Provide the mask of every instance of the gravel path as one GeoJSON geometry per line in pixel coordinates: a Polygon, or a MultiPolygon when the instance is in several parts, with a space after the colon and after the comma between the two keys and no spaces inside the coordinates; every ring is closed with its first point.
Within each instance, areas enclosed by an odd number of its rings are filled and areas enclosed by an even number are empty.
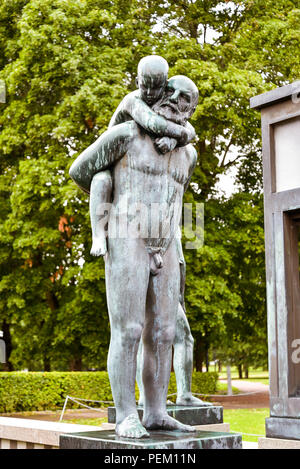
{"type": "MultiPolygon", "coordinates": [[[[230,396],[215,397],[212,399],[215,404],[222,405],[225,409],[246,408],[269,408],[269,386],[265,384],[243,380],[232,380],[232,385],[240,390],[242,394],[230,396]]],[[[226,380],[220,380],[221,382],[226,383],[226,380]]]]}

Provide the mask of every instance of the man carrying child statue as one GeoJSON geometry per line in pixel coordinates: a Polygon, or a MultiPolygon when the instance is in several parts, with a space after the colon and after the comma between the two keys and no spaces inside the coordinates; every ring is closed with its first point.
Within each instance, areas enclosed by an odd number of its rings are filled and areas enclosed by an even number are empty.
{"type": "Polygon", "coordinates": [[[108,357],[108,370],[116,411],[116,433],[120,436],[130,438],[149,437],[148,430],[156,429],[192,432],[194,428],[179,422],[169,416],[166,409],[167,393],[171,367],[172,345],[174,345],[174,366],[177,382],[177,404],[196,406],[207,404],[191,395],[193,340],[185,314],[184,299],[185,265],[179,233],[183,195],[188,186],[197,158],[196,151],[190,143],[195,137],[195,131],[188,121],[195,110],[198,100],[198,90],[194,83],[186,76],[176,76],[168,79],[168,64],[163,58],[155,55],[143,58],[139,63],[137,82],[138,90],[126,96],[116,110],[106,131],[73,162],[69,174],[79,187],[90,194],[90,212],[93,240],[91,255],[104,256],[105,262],[107,299],[111,329],[111,339],[108,357]],[[144,227],[140,219],[134,236],[115,233],[115,225],[121,226],[124,215],[129,225],[133,217],[129,208],[137,204],[145,208],[144,227]],[[136,372],[141,396],[140,401],[144,406],[143,423],[139,420],[135,399],[135,386],[136,372]],[[154,206],[159,208],[160,216],[155,221],[158,226],[157,236],[153,236],[154,221],[148,216],[154,206]],[[104,217],[104,208],[109,207],[109,213],[104,217]],[[137,372],[137,355],[141,358],[137,372]],[[142,340],[142,345],[138,354],[139,345],[142,340]]]}

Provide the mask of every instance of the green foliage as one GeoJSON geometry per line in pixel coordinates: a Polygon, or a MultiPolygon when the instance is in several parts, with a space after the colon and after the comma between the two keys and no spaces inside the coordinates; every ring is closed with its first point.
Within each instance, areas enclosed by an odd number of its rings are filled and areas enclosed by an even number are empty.
{"type": "Polygon", "coordinates": [[[74,158],[106,129],[111,116],[121,99],[134,88],[137,64],[142,56],[152,53],[162,54],[170,63],[170,75],[185,74],[194,80],[200,91],[199,105],[192,121],[197,133],[198,162],[185,202],[205,202],[205,246],[197,251],[186,251],[187,271],[186,306],[196,344],[197,368],[208,348],[220,351],[221,344],[226,353],[256,362],[266,356],[266,338],[263,229],[260,115],[248,107],[250,97],[299,78],[299,0],[242,0],[227,2],[195,0],[168,1],[114,0],[3,0],[0,5],[0,79],[6,82],[7,102],[0,106],[0,330],[4,323],[9,326],[12,338],[11,366],[34,370],[105,369],[109,335],[105,290],[103,260],[90,257],[91,235],[87,197],[69,179],[68,170],[74,158]],[[240,194],[226,200],[215,186],[220,177],[235,168],[237,186],[240,194]]]}
{"type": "MultiPolygon", "coordinates": [[[[204,394],[198,397],[204,400],[209,400],[209,397],[203,395],[215,394],[217,390],[218,380],[218,373],[214,372],[200,373],[202,372],[194,372],[192,378],[192,393],[199,394],[204,394]]],[[[176,381],[176,377],[173,371],[171,374],[168,391],[168,395],[176,394],[177,392],[176,381]]],[[[170,400],[176,402],[176,396],[170,396],[170,400]]]]}
{"type": "MultiPolygon", "coordinates": [[[[0,412],[39,411],[48,409],[51,410],[62,408],[67,395],[75,397],[96,400],[112,401],[112,397],[107,372],[53,372],[47,373],[31,372],[27,373],[19,372],[4,373],[0,373],[0,412]]],[[[103,407],[109,404],[104,403],[103,407]]],[[[71,401],[68,405],[72,406],[71,401]]]]}
{"type": "MultiPolygon", "coordinates": [[[[95,403],[89,402],[86,404],[96,407],[106,407],[112,405],[112,398],[109,380],[107,372],[52,372],[48,373],[34,372],[4,372],[0,374],[0,412],[10,412],[33,411],[62,409],[65,400],[67,395],[77,398],[88,399],[107,402],[95,403]]],[[[217,384],[218,375],[215,373],[194,373],[193,378],[193,392],[208,394],[215,393],[217,384]]],[[[176,392],[175,379],[174,373],[172,373],[170,385],[169,389],[169,393],[176,392]]],[[[78,405],[68,401],[68,408],[72,406],[78,407],[78,405]]],[[[138,397],[138,389],[135,397],[138,397]]]]}

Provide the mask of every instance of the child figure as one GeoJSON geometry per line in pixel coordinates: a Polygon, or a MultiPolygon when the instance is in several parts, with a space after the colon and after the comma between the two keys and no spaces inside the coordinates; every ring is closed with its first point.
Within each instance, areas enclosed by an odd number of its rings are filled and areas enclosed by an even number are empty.
{"type": "MultiPolygon", "coordinates": [[[[193,127],[189,123],[185,126],[180,125],[168,120],[154,112],[151,108],[162,96],[167,86],[168,74],[168,64],[166,60],[159,56],[154,55],[145,57],[138,63],[138,74],[136,82],[138,90],[130,93],[123,99],[114,113],[109,125],[109,128],[129,120],[133,120],[147,131],[157,137],[154,141],[156,147],[159,152],[163,154],[173,150],[177,146],[183,146],[187,144],[195,138],[195,132],[193,127]]],[[[102,171],[97,173],[96,169],[90,173],[90,177],[91,182],[89,192],[87,187],[80,187],[90,193],[90,213],[93,243],[90,253],[95,256],[105,256],[107,249],[105,227],[103,222],[104,218],[103,210],[99,211],[99,208],[111,202],[112,186],[111,170],[102,171]]],[[[159,265],[161,261],[157,259],[159,265]]]]}

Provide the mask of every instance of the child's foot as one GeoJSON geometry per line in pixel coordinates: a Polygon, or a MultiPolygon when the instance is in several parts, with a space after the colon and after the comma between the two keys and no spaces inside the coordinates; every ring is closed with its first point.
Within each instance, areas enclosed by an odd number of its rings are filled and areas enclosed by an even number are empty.
{"type": "Polygon", "coordinates": [[[105,256],[105,255],[107,252],[107,247],[106,238],[102,237],[94,237],[93,240],[92,248],[91,249],[90,254],[94,256],[105,256]]]}

